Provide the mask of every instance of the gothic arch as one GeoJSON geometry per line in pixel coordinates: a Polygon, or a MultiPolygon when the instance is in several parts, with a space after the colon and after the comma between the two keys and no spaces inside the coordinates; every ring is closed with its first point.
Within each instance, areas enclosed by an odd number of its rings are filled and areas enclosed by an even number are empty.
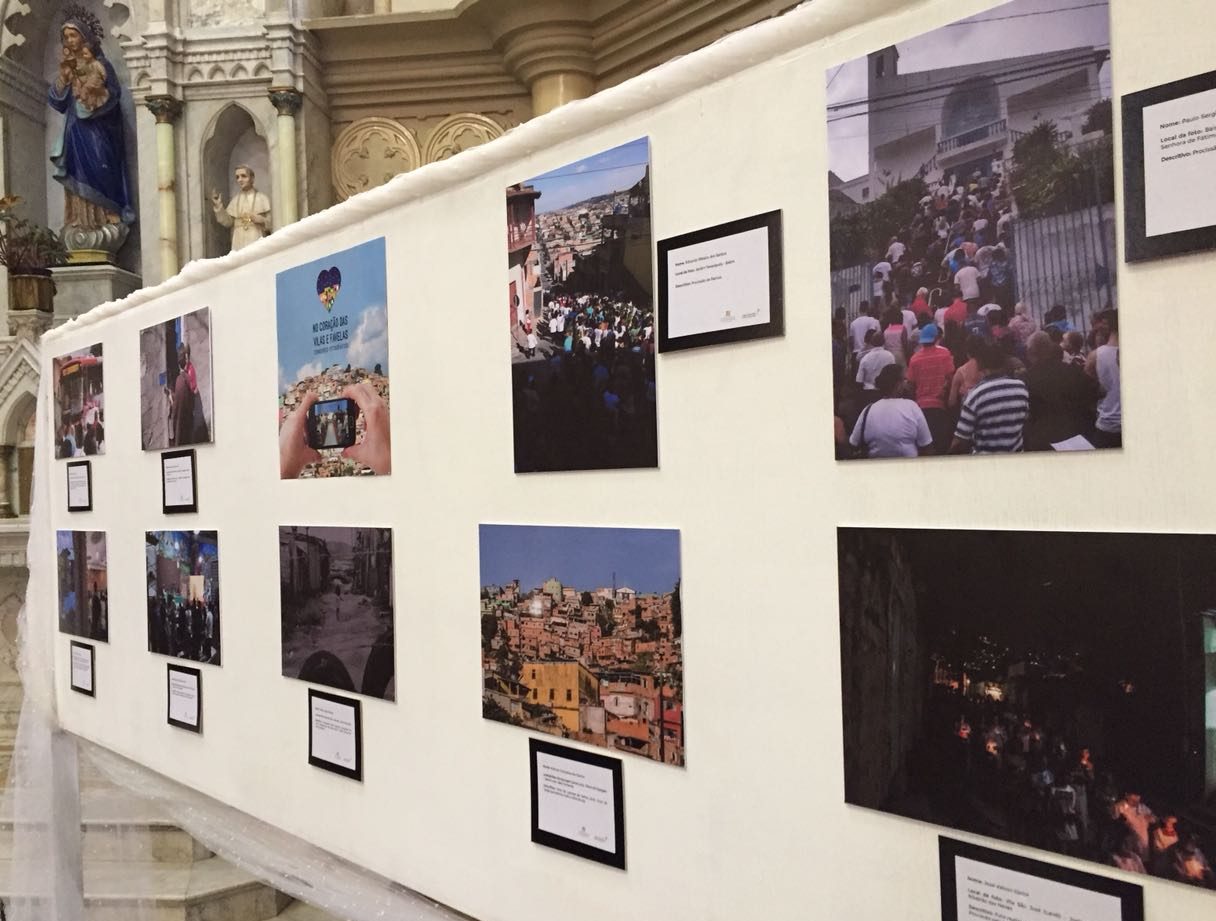
{"type": "MultiPolygon", "coordinates": [[[[240,101],[231,101],[215,113],[203,135],[200,159],[203,201],[209,213],[210,209],[209,197],[212,190],[218,190],[227,201],[231,194],[231,173],[236,164],[246,163],[254,169],[260,189],[269,188],[269,147],[266,130],[254,113],[240,101]]],[[[205,256],[210,258],[226,254],[229,248],[228,232],[208,216],[204,236],[205,256]]]]}
{"type": "Polygon", "coordinates": [[[6,401],[6,413],[0,425],[0,441],[7,445],[18,445],[24,443],[28,424],[36,409],[36,383],[27,378],[23,377],[16,392],[6,401]]]}

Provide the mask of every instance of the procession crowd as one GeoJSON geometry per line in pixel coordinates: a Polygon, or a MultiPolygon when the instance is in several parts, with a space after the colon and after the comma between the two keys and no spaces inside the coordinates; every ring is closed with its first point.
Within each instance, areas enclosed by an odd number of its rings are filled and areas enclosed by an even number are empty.
{"type": "Polygon", "coordinates": [[[527,311],[520,320],[521,338],[512,339],[530,361],[515,365],[516,470],[583,469],[628,466],[652,466],[657,458],[653,315],[651,311],[623,298],[584,294],[554,297],[538,321],[527,311]]]}
{"type": "Polygon", "coordinates": [[[1204,852],[1200,828],[1181,820],[1172,803],[1152,802],[1133,786],[1119,783],[1115,773],[1072,734],[1052,729],[996,700],[967,698],[941,687],[930,708],[929,742],[938,755],[931,760],[941,808],[953,811],[953,823],[1065,854],[1097,860],[1130,872],[1149,874],[1205,888],[1216,888],[1216,878],[1204,852]]]}
{"type": "Polygon", "coordinates": [[[1029,303],[1015,301],[1016,280],[1009,236],[1010,204],[1004,179],[976,174],[965,184],[946,179],[922,198],[906,226],[898,228],[873,269],[871,295],[851,323],[839,307],[832,321],[836,451],[839,458],[875,458],[937,453],[999,453],[1120,447],[1122,435],[1117,311],[1109,308],[1091,316],[1088,336],[1073,328],[1065,305],[1053,305],[1038,321],[1029,303]]]}

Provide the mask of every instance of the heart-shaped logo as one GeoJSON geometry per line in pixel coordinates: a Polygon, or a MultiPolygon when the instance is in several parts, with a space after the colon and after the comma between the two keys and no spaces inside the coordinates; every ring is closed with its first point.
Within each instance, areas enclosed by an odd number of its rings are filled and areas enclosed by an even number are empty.
{"type": "Polygon", "coordinates": [[[327,312],[331,310],[341,287],[341,273],[336,266],[320,272],[317,279],[317,293],[320,300],[327,312]]]}

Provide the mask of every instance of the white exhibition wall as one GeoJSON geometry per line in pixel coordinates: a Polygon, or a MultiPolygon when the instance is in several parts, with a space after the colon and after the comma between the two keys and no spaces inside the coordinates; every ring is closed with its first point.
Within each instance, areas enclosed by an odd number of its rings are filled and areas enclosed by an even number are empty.
{"type": "MultiPolygon", "coordinates": [[[[986,0],[815,0],[809,5],[614,90],[537,120],[499,141],[407,176],[218,263],[196,264],[165,285],[104,308],[45,336],[44,381],[53,355],[104,342],[108,454],[93,460],[94,512],[66,513],[63,461],[54,461],[44,392],[40,471],[51,497],[37,511],[31,608],[39,629],[55,634],[54,529],[105,529],[109,547],[110,643],[97,645],[95,700],[68,691],[68,636],[53,635],[57,708],[62,727],[485,921],[615,920],[631,913],[682,921],[735,918],[939,918],[936,827],[844,805],[835,536],[838,524],[1077,530],[1216,531],[1216,494],[1206,482],[1216,436],[1209,414],[1216,315],[1205,295],[1216,282],[1216,256],[1202,255],[1120,268],[1126,448],[1121,452],[841,465],[832,459],[824,74],[833,65],[994,5],[986,0]],[[642,135],[651,138],[654,239],[773,209],[785,211],[785,338],[658,357],[659,470],[514,475],[504,296],[504,186],[642,135]],[[624,756],[628,869],[624,873],[529,843],[528,732],[481,719],[477,530],[479,522],[673,527],[682,533],[687,768],[624,756]],[[281,482],[277,470],[274,273],[381,235],[388,240],[394,471],[391,477],[281,482]],[[365,699],[363,784],[308,766],[305,683],[281,677],[277,529],[280,523],[393,526],[395,551],[397,703],[365,699]],[[219,529],[224,666],[204,667],[204,734],[197,736],[165,725],[165,659],[145,651],[144,530],[187,527],[219,529]],[[216,444],[198,448],[199,514],[162,516],[158,454],[140,452],[139,329],[202,305],[212,308],[216,444]]],[[[1200,0],[1112,0],[1114,96],[1211,69],[1216,61],[1200,0]]],[[[1145,877],[1148,918],[1198,919],[1216,912],[1216,895],[1145,877]]]]}

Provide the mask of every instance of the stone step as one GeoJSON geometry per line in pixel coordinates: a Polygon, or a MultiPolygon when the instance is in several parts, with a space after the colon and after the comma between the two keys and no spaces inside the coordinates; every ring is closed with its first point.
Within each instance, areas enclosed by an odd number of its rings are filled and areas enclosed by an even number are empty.
{"type": "MultiPolygon", "coordinates": [[[[82,840],[83,858],[86,863],[116,861],[156,862],[170,864],[187,864],[209,858],[213,854],[163,815],[146,800],[116,788],[89,788],[81,793],[82,840]]],[[[8,812],[0,811],[0,859],[12,858],[15,832],[36,833],[36,825],[21,827],[8,812]]]]}
{"type": "MultiPolygon", "coordinates": [[[[291,903],[290,898],[219,858],[214,857],[191,864],[175,865],[152,861],[101,862],[84,865],[85,921],[129,921],[134,917],[149,921],[270,921],[291,903]]],[[[20,892],[3,894],[5,903],[11,905],[20,902],[20,892]]],[[[0,880],[8,879],[9,861],[0,861],[0,880]]],[[[20,890],[19,880],[8,887],[20,890]]]]}
{"type": "Polygon", "coordinates": [[[337,917],[305,903],[296,900],[277,916],[276,921],[343,921],[337,917]]]}

